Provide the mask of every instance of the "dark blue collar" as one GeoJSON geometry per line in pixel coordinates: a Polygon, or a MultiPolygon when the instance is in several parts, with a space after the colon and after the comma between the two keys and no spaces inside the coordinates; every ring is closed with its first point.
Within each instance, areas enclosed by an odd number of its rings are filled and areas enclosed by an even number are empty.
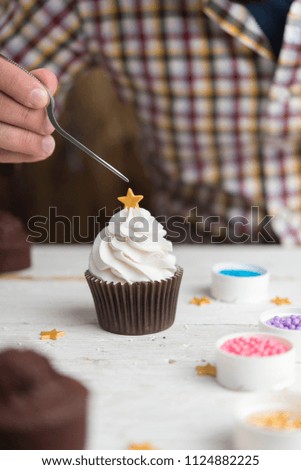
{"type": "Polygon", "coordinates": [[[268,38],[275,55],[278,57],[281,48],[287,15],[293,0],[266,0],[262,2],[246,3],[246,7],[254,17],[256,21],[267,37],[268,38]]]}

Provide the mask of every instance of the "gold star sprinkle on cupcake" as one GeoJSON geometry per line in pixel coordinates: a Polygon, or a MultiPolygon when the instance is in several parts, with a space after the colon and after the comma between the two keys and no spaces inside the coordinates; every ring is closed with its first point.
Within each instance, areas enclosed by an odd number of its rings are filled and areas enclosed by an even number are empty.
{"type": "Polygon", "coordinates": [[[139,202],[145,197],[142,195],[135,195],[130,187],[127,192],[127,195],[122,197],[118,197],[117,199],[124,204],[124,208],[139,208],[139,202]]]}
{"type": "Polygon", "coordinates": [[[54,329],[50,331],[41,331],[40,334],[40,339],[45,340],[51,339],[52,340],[56,340],[60,337],[66,336],[64,331],[58,331],[55,329],[54,329]]]}
{"type": "Polygon", "coordinates": [[[150,444],[146,442],[144,443],[139,444],[135,443],[132,443],[128,448],[128,450],[155,450],[157,449],[150,444]]]}
{"type": "Polygon", "coordinates": [[[216,375],[216,367],[209,363],[205,364],[207,365],[200,366],[196,366],[196,371],[197,375],[202,376],[210,376],[215,377],[216,375]]]}
{"type": "Polygon", "coordinates": [[[211,304],[211,300],[207,297],[194,297],[189,303],[194,305],[201,306],[208,304],[211,304]]]}
{"type": "Polygon", "coordinates": [[[290,299],[286,298],[282,298],[277,296],[275,297],[270,301],[276,305],[285,305],[290,304],[292,303],[290,299]]]}

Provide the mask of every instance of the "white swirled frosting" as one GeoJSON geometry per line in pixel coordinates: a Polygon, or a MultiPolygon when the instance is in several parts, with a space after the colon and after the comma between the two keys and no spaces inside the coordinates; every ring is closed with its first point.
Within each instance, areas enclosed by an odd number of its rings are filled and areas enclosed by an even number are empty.
{"type": "Polygon", "coordinates": [[[121,283],[129,282],[129,283],[145,281],[158,281],[172,277],[176,270],[176,261],[175,257],[172,253],[172,243],[165,238],[166,232],[161,224],[146,210],[142,208],[125,208],[111,217],[109,224],[98,235],[95,240],[90,257],[89,264],[89,271],[96,277],[108,282],[121,283]]]}

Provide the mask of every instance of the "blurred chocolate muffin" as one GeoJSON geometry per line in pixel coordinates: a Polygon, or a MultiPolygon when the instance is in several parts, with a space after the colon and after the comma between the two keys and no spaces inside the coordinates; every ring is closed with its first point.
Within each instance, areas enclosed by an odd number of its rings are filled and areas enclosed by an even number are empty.
{"type": "Polygon", "coordinates": [[[75,380],[60,374],[54,370],[47,359],[33,351],[27,350],[22,351],[11,349],[0,354],[0,450],[24,449],[31,450],[68,450],[84,449],[85,445],[86,429],[87,401],[88,393],[86,388],[75,380]]]}
{"type": "Polygon", "coordinates": [[[27,235],[23,225],[20,219],[8,212],[4,211],[0,211],[0,273],[21,270],[30,266],[30,244],[26,241],[27,235]]]}

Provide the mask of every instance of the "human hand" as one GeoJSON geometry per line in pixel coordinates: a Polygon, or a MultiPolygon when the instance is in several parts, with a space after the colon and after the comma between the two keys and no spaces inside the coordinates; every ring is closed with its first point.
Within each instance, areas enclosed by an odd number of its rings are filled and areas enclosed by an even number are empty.
{"type": "MultiPolygon", "coordinates": [[[[47,116],[46,107],[49,101],[48,95],[42,84],[11,63],[0,57],[0,163],[9,163],[32,162],[43,160],[50,156],[54,152],[55,142],[51,135],[54,129],[47,116]]],[[[46,69],[38,69],[32,72],[54,95],[57,88],[57,80],[55,75],[50,71],[46,69]]]]}

